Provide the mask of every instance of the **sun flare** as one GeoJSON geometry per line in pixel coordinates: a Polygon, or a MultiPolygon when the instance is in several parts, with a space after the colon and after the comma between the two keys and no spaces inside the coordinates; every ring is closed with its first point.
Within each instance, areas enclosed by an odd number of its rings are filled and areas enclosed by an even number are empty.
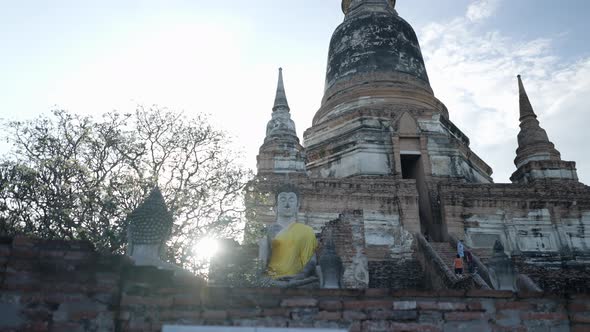
{"type": "Polygon", "coordinates": [[[209,237],[205,237],[198,242],[193,248],[193,252],[195,256],[198,260],[208,260],[217,253],[219,247],[219,243],[216,239],[209,237]]]}

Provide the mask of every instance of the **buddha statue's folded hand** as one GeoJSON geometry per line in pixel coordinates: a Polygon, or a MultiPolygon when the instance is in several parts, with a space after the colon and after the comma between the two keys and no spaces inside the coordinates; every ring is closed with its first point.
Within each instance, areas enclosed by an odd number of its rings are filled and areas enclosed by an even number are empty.
{"type": "Polygon", "coordinates": [[[273,224],[268,226],[266,230],[267,235],[269,239],[270,240],[274,239],[277,235],[278,234],[283,230],[283,226],[277,223],[275,223],[273,224]]]}

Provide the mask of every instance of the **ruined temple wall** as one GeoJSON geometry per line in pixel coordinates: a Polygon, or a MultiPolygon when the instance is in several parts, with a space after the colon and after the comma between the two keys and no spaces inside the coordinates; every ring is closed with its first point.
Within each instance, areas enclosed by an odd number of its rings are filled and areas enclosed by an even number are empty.
{"type": "Polygon", "coordinates": [[[547,292],[557,294],[569,293],[573,294],[578,293],[590,293],[590,256],[568,256],[552,254],[543,254],[529,255],[516,255],[511,258],[518,273],[527,275],[542,289],[547,292]]]}
{"type": "Polygon", "coordinates": [[[358,101],[350,111],[307,130],[305,135],[308,175],[313,178],[345,178],[351,176],[376,175],[397,176],[401,177],[401,167],[400,154],[420,154],[424,164],[424,175],[429,176],[463,179],[471,183],[491,183],[491,168],[469,148],[469,139],[451,122],[435,110],[397,103],[388,104],[381,98],[376,97],[358,101]],[[407,144],[412,140],[417,140],[417,144],[407,144]],[[369,107],[363,104],[376,104],[369,107]]]}
{"type": "Polygon", "coordinates": [[[430,137],[428,144],[428,153],[431,164],[432,173],[430,174],[435,177],[461,179],[469,183],[491,183],[491,177],[482,170],[475,162],[473,158],[468,156],[461,148],[451,145],[452,140],[447,137],[430,137]]]}
{"type": "Polygon", "coordinates": [[[558,253],[562,254],[590,252],[590,235],[586,230],[590,225],[590,188],[581,184],[553,182],[528,186],[503,184],[487,185],[471,185],[451,184],[439,186],[443,218],[450,234],[465,240],[468,245],[477,248],[491,248],[496,240],[501,240],[508,254],[545,253],[558,253]]]}
{"type": "MultiPolygon", "coordinates": [[[[326,225],[346,221],[350,227],[337,227],[342,234],[338,233],[337,246],[343,248],[350,247],[352,243],[362,244],[362,248],[358,249],[359,257],[348,257],[347,253],[343,257],[347,266],[344,278],[345,287],[359,287],[423,288],[422,272],[414,255],[415,246],[412,234],[421,231],[418,210],[418,194],[415,180],[396,180],[384,177],[367,177],[362,178],[310,180],[306,178],[290,179],[289,182],[295,184],[300,191],[301,205],[298,220],[312,227],[316,234],[320,234],[326,225]],[[368,273],[370,277],[364,282],[359,282],[352,270],[362,261],[368,262],[368,273]],[[412,271],[412,277],[408,278],[408,271],[412,271]],[[361,238],[353,240],[353,236],[361,238]]],[[[280,184],[285,182],[286,178],[277,177],[273,179],[265,178],[254,189],[267,200],[252,201],[250,207],[259,220],[266,224],[272,223],[275,219],[274,206],[274,191],[280,184]]]]}
{"type": "Polygon", "coordinates": [[[363,289],[369,287],[369,277],[368,262],[366,252],[365,238],[363,216],[360,210],[345,212],[337,219],[330,222],[322,228],[322,232],[320,236],[321,243],[318,255],[320,257],[323,246],[329,238],[333,241],[336,253],[342,262],[343,268],[341,283],[342,287],[348,289],[363,289]]]}
{"type": "Polygon", "coordinates": [[[382,177],[368,178],[334,179],[312,180],[307,178],[287,179],[280,177],[276,177],[272,179],[267,178],[252,187],[252,191],[258,192],[257,197],[263,196],[265,200],[251,200],[247,203],[252,212],[250,221],[257,221],[267,225],[275,221],[274,202],[274,191],[283,183],[287,181],[296,185],[300,192],[301,204],[298,220],[314,228],[316,234],[320,234],[322,227],[331,221],[338,219],[341,214],[346,211],[362,211],[364,225],[365,241],[367,246],[386,246],[392,254],[411,253],[411,234],[420,231],[420,223],[418,213],[418,195],[414,180],[395,180],[382,177]]]}
{"type": "Polygon", "coordinates": [[[0,243],[0,264],[3,268],[0,275],[0,331],[161,331],[164,325],[285,327],[290,328],[339,328],[351,331],[386,331],[393,330],[416,331],[478,330],[505,330],[536,331],[546,329],[582,331],[590,329],[590,303],[587,295],[559,296],[545,296],[541,294],[516,294],[511,292],[479,291],[393,291],[389,289],[347,290],[214,288],[206,286],[197,280],[178,279],[169,272],[150,268],[134,268],[128,260],[118,256],[100,255],[84,242],[42,241],[24,238],[5,238],[0,243]]]}
{"type": "Polygon", "coordinates": [[[212,288],[194,289],[181,293],[181,289],[156,287],[143,294],[135,295],[128,293],[123,295],[121,310],[127,313],[120,321],[121,331],[158,331],[163,325],[242,326],[297,328],[336,328],[353,332],[368,331],[564,331],[585,331],[588,327],[588,314],[590,310],[587,296],[545,298],[539,294],[531,295],[518,295],[508,292],[442,292],[392,291],[385,289],[360,290],[244,289],[212,288]]]}
{"type": "Polygon", "coordinates": [[[503,330],[536,331],[542,330],[587,331],[590,327],[590,298],[584,294],[564,295],[545,295],[541,293],[517,293],[502,291],[429,291],[378,289],[357,290],[279,289],[274,288],[256,289],[206,287],[200,280],[173,277],[171,272],[148,268],[133,267],[125,257],[98,254],[85,242],[45,241],[19,237],[0,239],[0,331],[160,331],[164,325],[244,326],[304,328],[340,328],[352,331],[378,331],[401,330],[408,331],[503,330]]]}
{"type": "Polygon", "coordinates": [[[430,170],[429,174],[433,177],[462,179],[469,183],[492,183],[491,175],[492,169],[469,148],[469,139],[451,122],[447,119],[438,115],[433,115],[431,119],[422,119],[418,121],[421,131],[427,134],[428,140],[422,155],[428,155],[430,163],[430,170]]]}
{"type": "Polygon", "coordinates": [[[290,137],[283,139],[275,138],[263,144],[260,149],[259,154],[257,157],[257,168],[259,172],[268,173],[276,172],[277,173],[296,172],[305,174],[305,153],[303,147],[290,137]]]}
{"type": "Polygon", "coordinates": [[[125,266],[129,266],[130,262],[126,257],[98,254],[88,242],[78,241],[38,240],[19,236],[14,238],[0,236],[0,331],[115,331],[121,292],[120,284],[125,266]]]}

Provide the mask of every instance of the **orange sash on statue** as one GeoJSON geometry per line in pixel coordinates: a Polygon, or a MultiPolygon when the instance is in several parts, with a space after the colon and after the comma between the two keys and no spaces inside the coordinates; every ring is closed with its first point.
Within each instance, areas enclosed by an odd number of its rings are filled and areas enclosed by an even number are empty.
{"type": "Polygon", "coordinates": [[[310,260],[315,253],[317,246],[317,240],[314,232],[312,228],[306,225],[300,223],[294,222],[283,232],[277,235],[272,241],[271,247],[272,249],[270,261],[268,265],[268,273],[273,279],[296,274],[302,271],[305,266],[310,260]]]}

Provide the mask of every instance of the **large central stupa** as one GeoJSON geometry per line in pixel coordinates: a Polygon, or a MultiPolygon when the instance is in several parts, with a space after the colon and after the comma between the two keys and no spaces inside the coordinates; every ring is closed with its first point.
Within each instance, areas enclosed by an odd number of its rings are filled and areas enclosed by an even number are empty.
{"type": "MultiPolygon", "coordinates": [[[[305,131],[302,144],[297,136],[289,105],[281,69],[271,121],[267,125],[266,137],[259,151],[257,177],[251,184],[248,198],[250,222],[268,224],[275,220],[273,191],[286,182],[299,188],[302,197],[298,220],[314,228],[316,234],[323,234],[327,225],[337,228],[329,232],[337,235],[336,248],[348,270],[360,271],[364,265],[369,275],[368,287],[410,288],[424,286],[425,256],[420,253],[419,234],[427,234],[431,240],[442,242],[461,238],[470,247],[491,250],[497,240],[510,256],[539,251],[545,253],[590,252],[588,236],[579,232],[579,225],[590,225],[590,189],[578,182],[574,162],[563,161],[537,119],[519,78],[521,125],[513,184],[492,184],[491,168],[470,149],[470,141],[451,121],[453,112],[434,96],[416,33],[410,24],[397,14],[395,0],[342,0],[344,20],[336,29],[330,41],[324,95],[310,127],[305,131]]],[[[363,280],[354,280],[351,273],[345,272],[346,287],[363,287],[363,280]]]]}
{"type": "Polygon", "coordinates": [[[304,138],[307,155],[307,169],[311,177],[341,177],[375,175],[392,176],[397,178],[422,176],[425,181],[433,177],[447,177],[460,178],[470,182],[491,182],[491,169],[469,149],[469,140],[450,122],[447,109],[433,94],[416,34],[410,25],[396,13],[395,2],[384,0],[358,1],[343,1],[344,21],[335,31],[330,43],[324,95],[321,106],[313,120],[313,126],[305,132],[304,138]]]}

